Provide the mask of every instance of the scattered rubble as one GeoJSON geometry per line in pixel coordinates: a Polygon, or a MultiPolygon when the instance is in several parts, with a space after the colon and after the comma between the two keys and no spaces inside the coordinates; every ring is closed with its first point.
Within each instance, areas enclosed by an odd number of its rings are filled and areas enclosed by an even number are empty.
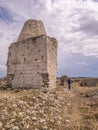
{"type": "Polygon", "coordinates": [[[0,90],[4,90],[7,89],[7,77],[3,77],[5,78],[0,79],[0,90]]]}
{"type": "Polygon", "coordinates": [[[91,130],[95,130],[95,128],[98,128],[97,126],[98,118],[98,98],[96,97],[95,99],[95,94],[97,95],[98,93],[98,89],[93,88],[84,88],[80,87],[73,83],[71,91],[67,90],[67,88],[65,87],[59,86],[56,88],[51,90],[47,88],[39,89],[17,89],[9,90],[5,89],[0,91],[0,130],[78,130],[86,130],[90,129],[91,130]],[[88,93],[88,97],[86,96],[88,93]]]}
{"type": "Polygon", "coordinates": [[[48,130],[61,130],[64,124],[62,123],[66,122],[70,123],[70,121],[68,117],[66,115],[67,109],[69,109],[66,104],[73,106],[69,103],[68,98],[66,101],[66,97],[68,94],[66,90],[62,88],[64,90],[60,90],[59,88],[55,91],[53,91],[47,90],[47,94],[44,90],[31,90],[33,89],[27,90],[19,89],[17,92],[16,89],[8,91],[1,91],[0,98],[0,127],[5,129],[4,130],[10,129],[8,130],[28,130],[32,129],[35,130],[39,129],[48,130]],[[64,111],[65,109],[65,113],[64,111]]]}

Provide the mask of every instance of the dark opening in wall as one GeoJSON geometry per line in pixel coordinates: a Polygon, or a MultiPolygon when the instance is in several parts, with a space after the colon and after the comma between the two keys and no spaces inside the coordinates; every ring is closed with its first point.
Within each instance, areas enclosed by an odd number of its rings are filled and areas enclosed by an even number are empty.
{"type": "Polygon", "coordinates": [[[43,55],[42,58],[43,60],[43,55]]]}
{"type": "Polygon", "coordinates": [[[8,77],[9,80],[13,80],[15,76],[15,74],[9,74],[8,77]]]}
{"type": "Polygon", "coordinates": [[[40,52],[40,50],[37,51],[40,52]]]}
{"type": "Polygon", "coordinates": [[[34,60],[37,61],[37,59],[34,60]]]}
{"type": "Polygon", "coordinates": [[[36,38],[32,38],[32,40],[35,44],[36,42],[36,38]]]}
{"type": "Polygon", "coordinates": [[[26,58],[24,58],[24,61],[26,61],[26,58]]]}
{"type": "Polygon", "coordinates": [[[27,49],[29,49],[29,46],[27,46],[27,49]]]}
{"type": "Polygon", "coordinates": [[[29,24],[29,28],[31,25],[32,24],[29,24]]]}
{"type": "Polygon", "coordinates": [[[9,56],[11,56],[11,52],[9,52],[9,56]]]}
{"type": "Polygon", "coordinates": [[[21,72],[20,74],[22,75],[24,73],[21,72]]]}
{"type": "Polygon", "coordinates": [[[21,42],[24,44],[25,44],[25,41],[21,42]]]}

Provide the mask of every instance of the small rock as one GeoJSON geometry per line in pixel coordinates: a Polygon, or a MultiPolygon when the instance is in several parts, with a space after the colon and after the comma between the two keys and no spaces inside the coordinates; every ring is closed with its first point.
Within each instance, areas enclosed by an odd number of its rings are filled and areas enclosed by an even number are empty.
{"type": "Polygon", "coordinates": [[[19,130],[19,127],[17,126],[15,126],[11,129],[14,130],[19,130]]]}
{"type": "Polygon", "coordinates": [[[17,105],[15,104],[13,104],[12,107],[17,107],[17,105]]]}
{"type": "Polygon", "coordinates": [[[70,120],[66,120],[66,122],[70,123],[70,120]]]}
{"type": "Polygon", "coordinates": [[[15,123],[15,119],[11,119],[8,123],[9,124],[13,123],[14,121],[15,123]]]}
{"type": "Polygon", "coordinates": [[[2,127],[2,123],[0,121],[0,129],[2,127]]]}
{"type": "Polygon", "coordinates": [[[70,106],[70,103],[67,103],[68,106],[70,106]]]}
{"type": "Polygon", "coordinates": [[[37,118],[36,117],[32,117],[32,120],[37,120],[37,118]]]}
{"type": "Polygon", "coordinates": [[[46,121],[45,119],[41,119],[40,117],[40,122],[42,123],[46,121]]]}

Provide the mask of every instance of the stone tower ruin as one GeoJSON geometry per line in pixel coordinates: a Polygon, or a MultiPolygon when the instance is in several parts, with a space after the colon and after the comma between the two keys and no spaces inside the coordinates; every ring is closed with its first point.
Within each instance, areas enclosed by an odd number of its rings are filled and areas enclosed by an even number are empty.
{"type": "Polygon", "coordinates": [[[12,43],[9,47],[8,55],[7,68],[8,86],[14,88],[33,88],[48,87],[52,88],[56,86],[57,68],[57,41],[55,38],[51,38],[48,36],[47,35],[44,27],[42,21],[39,21],[30,19],[26,22],[25,22],[21,32],[18,38],[17,42],[12,43]]]}

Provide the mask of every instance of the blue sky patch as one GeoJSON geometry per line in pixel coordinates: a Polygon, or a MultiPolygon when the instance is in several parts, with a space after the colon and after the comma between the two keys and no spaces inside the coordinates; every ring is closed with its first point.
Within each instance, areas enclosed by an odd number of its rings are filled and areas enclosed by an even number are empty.
{"type": "Polygon", "coordinates": [[[12,17],[13,17],[11,12],[8,10],[0,6],[0,19],[6,22],[13,22],[12,17]]]}

